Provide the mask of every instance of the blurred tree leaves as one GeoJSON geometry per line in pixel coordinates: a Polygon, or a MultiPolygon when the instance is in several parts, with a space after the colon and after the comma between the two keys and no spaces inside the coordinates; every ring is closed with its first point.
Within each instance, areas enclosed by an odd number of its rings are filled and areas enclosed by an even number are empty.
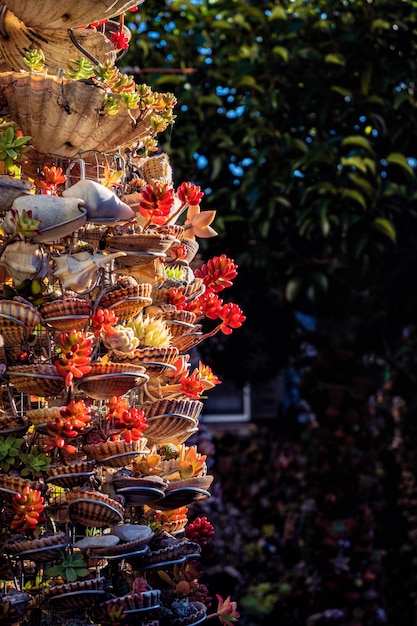
{"type": "Polygon", "coordinates": [[[360,1],[318,0],[313,3],[302,0],[170,0],[147,0],[128,19],[133,35],[129,51],[122,61],[126,71],[136,71],[136,81],[149,83],[155,89],[174,92],[178,100],[175,126],[163,136],[163,148],[170,156],[176,184],[189,179],[204,188],[203,208],[216,210],[217,238],[199,242],[204,259],[226,252],[240,266],[234,287],[223,294],[239,304],[248,318],[243,327],[230,337],[201,346],[207,363],[211,358],[217,372],[240,382],[272,378],[291,355],[295,309],[323,319],[337,320],[342,332],[349,333],[360,348],[384,351],[407,324],[415,323],[417,302],[414,277],[417,269],[416,172],[417,118],[416,113],[417,3],[412,0],[393,3],[386,0],[360,1]]]}

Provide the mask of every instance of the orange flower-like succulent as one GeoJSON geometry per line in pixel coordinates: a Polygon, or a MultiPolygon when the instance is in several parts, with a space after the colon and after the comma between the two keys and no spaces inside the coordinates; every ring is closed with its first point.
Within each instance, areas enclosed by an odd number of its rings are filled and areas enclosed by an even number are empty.
{"type": "Polygon", "coordinates": [[[59,337],[59,348],[60,352],[59,357],[54,363],[57,371],[61,376],[65,378],[65,383],[67,387],[71,386],[74,378],[80,378],[91,371],[91,364],[92,340],[88,338],[86,332],[73,330],[68,333],[62,333],[59,337]]]}
{"type": "Polygon", "coordinates": [[[93,328],[94,336],[97,338],[99,338],[103,332],[105,335],[109,335],[116,334],[116,330],[114,328],[118,321],[118,319],[114,312],[114,311],[106,309],[99,309],[91,316],[91,323],[93,328]]]}
{"type": "Polygon", "coordinates": [[[196,446],[192,446],[188,447],[182,446],[180,453],[180,458],[178,462],[178,470],[181,478],[185,479],[197,476],[205,469],[206,455],[198,453],[196,446]]]}
{"type": "Polygon", "coordinates": [[[130,410],[125,410],[113,420],[114,427],[120,431],[118,435],[124,439],[128,443],[139,440],[143,435],[143,431],[148,428],[143,410],[138,410],[135,406],[128,409],[130,410]]]}
{"type": "Polygon", "coordinates": [[[140,193],[139,212],[146,220],[144,227],[145,230],[150,224],[161,225],[166,223],[174,203],[174,189],[167,184],[159,181],[154,181],[146,186],[144,190],[140,193]]]}
{"type": "Polygon", "coordinates": [[[67,176],[63,172],[62,167],[53,166],[49,167],[45,165],[42,170],[39,174],[39,180],[34,181],[36,188],[42,190],[42,193],[48,195],[58,195],[58,191],[61,186],[66,182],[67,176]]]}
{"type": "Polygon", "coordinates": [[[199,269],[197,268],[194,272],[195,277],[202,278],[205,286],[215,292],[218,292],[233,285],[233,280],[237,275],[237,266],[233,259],[228,258],[224,253],[221,256],[212,258],[199,269]]]}
{"type": "Polygon", "coordinates": [[[44,502],[41,492],[35,489],[31,489],[29,486],[25,486],[21,493],[16,493],[12,499],[12,505],[14,513],[14,517],[11,523],[11,529],[23,532],[27,530],[32,530],[37,526],[39,522],[43,521],[44,502]]]}

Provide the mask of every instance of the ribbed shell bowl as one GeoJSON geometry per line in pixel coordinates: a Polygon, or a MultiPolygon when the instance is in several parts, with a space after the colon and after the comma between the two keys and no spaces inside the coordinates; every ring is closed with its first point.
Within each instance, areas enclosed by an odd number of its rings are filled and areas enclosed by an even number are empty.
{"type": "Polygon", "coordinates": [[[38,152],[51,153],[58,157],[70,158],[94,151],[110,153],[129,145],[153,134],[150,123],[153,110],[140,108],[129,112],[124,106],[120,106],[118,114],[112,115],[103,114],[106,91],[99,86],[67,78],[50,75],[31,74],[24,72],[7,72],[0,75],[0,91],[4,92],[7,104],[8,114],[19,126],[24,135],[30,135],[33,148],[38,152]]]}
{"type": "Polygon", "coordinates": [[[76,0],[59,0],[43,0],[39,3],[32,0],[7,0],[5,5],[28,26],[42,28],[46,25],[52,29],[66,29],[85,25],[117,16],[126,11],[134,5],[141,5],[145,0],[138,0],[134,3],[130,0],[76,0]]]}
{"type": "MultiPolygon", "coordinates": [[[[66,68],[70,59],[76,59],[83,55],[78,46],[80,46],[101,63],[108,61],[113,65],[117,56],[117,51],[108,37],[96,30],[81,28],[74,29],[70,35],[67,28],[61,29],[41,28],[29,27],[12,12],[6,9],[2,22],[2,31],[7,35],[0,38],[0,54],[3,58],[14,71],[23,71],[28,69],[24,61],[24,55],[27,50],[42,49],[48,70],[52,74],[57,74],[60,69],[66,68]]],[[[31,4],[37,12],[40,7],[40,3],[32,0],[31,4]]],[[[79,2],[72,2],[76,6],[79,2]]],[[[47,18],[44,24],[48,24],[47,18]]]]}

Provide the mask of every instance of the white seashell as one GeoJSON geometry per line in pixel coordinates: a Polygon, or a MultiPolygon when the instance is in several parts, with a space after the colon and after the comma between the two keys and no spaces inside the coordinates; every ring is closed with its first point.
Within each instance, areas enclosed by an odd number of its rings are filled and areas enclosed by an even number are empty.
{"type": "Polygon", "coordinates": [[[62,192],[63,197],[74,198],[81,198],[87,211],[87,221],[104,220],[127,221],[132,220],[135,216],[134,211],[113,192],[103,185],[94,181],[86,179],[87,180],[81,180],[62,192]]]}
{"type": "Polygon", "coordinates": [[[0,267],[4,269],[10,276],[13,280],[14,285],[19,285],[26,279],[41,279],[47,276],[51,270],[48,259],[41,246],[35,243],[22,241],[18,241],[7,244],[0,256],[0,267]]]}
{"type": "Polygon", "coordinates": [[[98,279],[100,268],[106,264],[110,263],[113,259],[124,255],[124,252],[112,254],[95,253],[91,254],[85,250],[71,255],[67,254],[54,259],[56,268],[53,272],[53,275],[58,278],[65,289],[69,289],[77,293],[80,293],[93,287],[98,279]]]}
{"type": "MultiPolygon", "coordinates": [[[[86,210],[83,206],[83,201],[78,198],[65,198],[38,194],[33,196],[33,194],[19,197],[14,200],[12,207],[20,216],[25,211],[31,211],[33,220],[40,220],[40,224],[38,230],[38,234],[30,238],[35,242],[52,242],[69,235],[85,224],[86,220],[86,210]]],[[[10,235],[14,235],[16,231],[11,212],[7,212],[3,221],[2,226],[5,234],[10,235]]]]}

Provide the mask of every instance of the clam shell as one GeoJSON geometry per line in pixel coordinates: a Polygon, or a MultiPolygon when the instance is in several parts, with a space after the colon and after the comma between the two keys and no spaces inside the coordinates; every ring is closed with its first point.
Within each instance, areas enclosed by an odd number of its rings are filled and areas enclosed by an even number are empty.
{"type": "Polygon", "coordinates": [[[92,363],[92,368],[88,375],[83,376],[74,383],[76,388],[89,397],[97,400],[108,399],[114,396],[121,396],[136,388],[140,387],[148,381],[145,368],[137,364],[119,363],[92,363]]]}
{"type": "Polygon", "coordinates": [[[165,253],[176,240],[172,235],[153,232],[145,232],[146,233],[116,235],[110,236],[106,239],[106,247],[115,250],[121,250],[127,252],[165,253]]]}
{"type": "MultiPolygon", "coordinates": [[[[14,14],[10,10],[6,10],[3,20],[2,29],[6,36],[0,36],[0,54],[6,62],[14,71],[27,70],[27,66],[24,62],[24,55],[26,50],[42,49],[45,57],[45,64],[51,74],[57,74],[59,70],[66,69],[69,60],[85,56],[73,42],[66,28],[61,30],[49,28],[36,28],[28,26],[14,14]]],[[[117,51],[109,39],[102,33],[89,29],[79,28],[72,31],[72,35],[77,43],[100,63],[108,61],[113,65],[117,56],[117,51]]],[[[32,3],[38,11],[39,3],[32,3]]],[[[47,18],[43,25],[48,24],[47,18]]]]}
{"type": "Polygon", "coordinates": [[[13,300],[0,300],[0,333],[3,338],[5,346],[10,346],[17,345],[27,339],[34,329],[41,321],[41,315],[37,309],[30,303],[25,303],[13,300]]]}
{"type": "Polygon", "coordinates": [[[70,158],[94,151],[110,153],[155,134],[150,125],[153,110],[139,107],[136,111],[129,111],[122,106],[116,115],[106,115],[102,113],[104,104],[105,90],[98,86],[80,81],[48,75],[31,74],[26,72],[7,72],[0,75],[0,88],[3,89],[10,115],[19,126],[24,135],[30,135],[33,148],[38,152],[51,153],[58,157],[70,158]]]}
{"type": "MultiPolygon", "coordinates": [[[[47,24],[50,29],[66,29],[84,25],[118,16],[133,6],[132,0],[76,0],[59,0],[45,0],[38,2],[31,0],[7,0],[7,7],[28,26],[42,28],[47,24]]],[[[141,5],[145,0],[136,0],[135,5],[141,5]]]]}

